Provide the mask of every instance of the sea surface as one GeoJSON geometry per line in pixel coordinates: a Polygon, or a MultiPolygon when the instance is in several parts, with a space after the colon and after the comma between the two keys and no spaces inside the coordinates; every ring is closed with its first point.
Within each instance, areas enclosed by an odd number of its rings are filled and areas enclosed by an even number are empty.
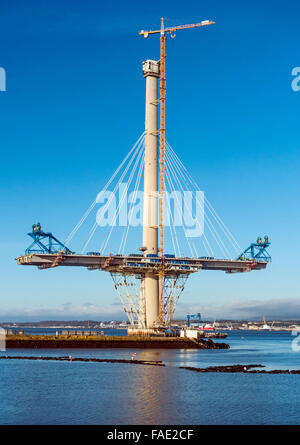
{"type": "MultiPolygon", "coordinates": [[[[296,337],[289,332],[229,331],[226,341],[230,344],[230,350],[195,350],[87,349],[10,349],[0,355],[64,356],[131,359],[133,353],[141,360],[162,360],[167,367],[161,367],[114,363],[55,361],[0,360],[0,424],[16,425],[33,424],[52,425],[105,424],[120,425],[127,424],[166,425],[217,424],[221,425],[256,424],[300,424],[300,375],[272,374],[197,373],[179,368],[181,366],[204,367],[220,365],[247,364],[263,364],[266,370],[279,369],[300,369],[300,353],[296,337]],[[292,348],[292,340],[297,348],[292,348]]],[[[38,330],[30,329],[31,333],[49,333],[57,330],[38,330]]],[[[109,330],[110,335],[120,335],[126,332],[109,330]]]]}

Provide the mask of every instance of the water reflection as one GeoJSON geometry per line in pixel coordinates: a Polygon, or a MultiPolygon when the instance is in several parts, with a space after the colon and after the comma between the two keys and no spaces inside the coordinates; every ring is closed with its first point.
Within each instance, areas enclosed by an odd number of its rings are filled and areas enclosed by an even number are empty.
{"type": "Polygon", "coordinates": [[[161,367],[130,364],[81,362],[61,362],[0,360],[0,395],[2,401],[0,405],[0,423],[17,424],[133,424],[220,424],[299,423],[300,407],[298,402],[300,395],[299,375],[218,374],[196,373],[181,369],[178,366],[208,367],[218,365],[259,363],[267,365],[267,369],[300,369],[300,353],[293,352],[291,348],[292,337],[286,333],[268,333],[230,332],[228,339],[231,349],[223,350],[105,349],[89,350],[85,349],[47,350],[9,350],[1,354],[10,355],[65,356],[71,354],[75,357],[120,358],[130,359],[134,352],[139,360],[162,360],[167,366],[161,367]]]}

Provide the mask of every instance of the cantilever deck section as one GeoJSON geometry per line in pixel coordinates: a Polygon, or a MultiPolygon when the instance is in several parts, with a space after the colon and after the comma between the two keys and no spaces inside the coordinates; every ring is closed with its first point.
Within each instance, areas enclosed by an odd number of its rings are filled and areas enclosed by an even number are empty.
{"type": "MultiPolygon", "coordinates": [[[[54,254],[47,254],[33,253],[16,258],[18,264],[36,266],[40,269],[44,269],[58,266],[72,266],[85,267],[91,270],[104,270],[113,273],[123,273],[135,275],[142,275],[146,272],[159,273],[161,259],[159,257],[153,258],[129,255],[131,256],[112,255],[108,256],[94,255],[86,255],[68,254],[59,252],[54,254]]],[[[188,275],[201,270],[221,270],[227,273],[248,272],[254,270],[266,269],[267,261],[258,261],[254,259],[240,260],[219,259],[207,258],[164,258],[165,275],[170,277],[181,275],[188,275]]]]}

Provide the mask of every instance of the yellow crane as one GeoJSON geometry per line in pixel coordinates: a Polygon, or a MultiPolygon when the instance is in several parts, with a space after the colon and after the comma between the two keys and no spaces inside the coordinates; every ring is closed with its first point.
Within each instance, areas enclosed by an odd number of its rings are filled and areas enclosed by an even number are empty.
{"type": "Polygon", "coordinates": [[[198,23],[167,27],[164,26],[164,18],[161,18],[161,28],[158,30],[151,30],[149,31],[141,30],[138,35],[143,35],[145,39],[151,34],[160,34],[160,96],[159,100],[160,104],[160,126],[159,133],[160,137],[159,146],[160,153],[159,154],[160,159],[159,164],[159,250],[161,258],[161,269],[159,274],[160,278],[159,289],[159,317],[161,324],[163,324],[164,318],[164,205],[165,183],[165,113],[166,91],[166,73],[165,66],[166,52],[165,50],[166,34],[170,34],[173,39],[175,36],[175,32],[180,30],[201,27],[215,24],[215,21],[205,20],[198,23]]]}

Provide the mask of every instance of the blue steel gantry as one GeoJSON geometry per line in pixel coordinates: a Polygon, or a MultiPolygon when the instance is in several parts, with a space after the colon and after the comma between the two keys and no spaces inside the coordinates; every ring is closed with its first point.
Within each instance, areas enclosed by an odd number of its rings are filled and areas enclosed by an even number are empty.
{"type": "Polygon", "coordinates": [[[237,259],[238,260],[247,260],[252,259],[264,261],[269,262],[271,262],[271,257],[267,251],[267,247],[271,244],[269,240],[268,236],[265,236],[263,241],[261,237],[258,237],[256,243],[251,244],[237,259]]]}
{"type": "Polygon", "coordinates": [[[187,327],[190,327],[191,325],[191,323],[200,323],[202,322],[201,313],[196,313],[198,314],[187,314],[187,327]]]}
{"type": "Polygon", "coordinates": [[[34,253],[47,254],[53,254],[61,252],[67,254],[73,254],[70,250],[51,233],[47,233],[42,231],[40,223],[36,223],[38,224],[33,224],[32,228],[32,232],[27,234],[34,240],[30,246],[24,251],[26,255],[34,253]]]}

